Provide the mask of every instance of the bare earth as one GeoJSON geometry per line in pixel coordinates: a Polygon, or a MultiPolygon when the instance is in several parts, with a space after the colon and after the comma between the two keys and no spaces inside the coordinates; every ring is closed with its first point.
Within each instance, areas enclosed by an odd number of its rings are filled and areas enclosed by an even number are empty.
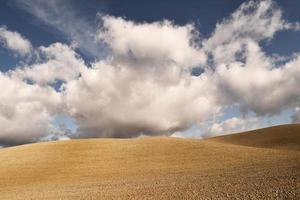
{"type": "Polygon", "coordinates": [[[165,137],[129,139],[99,139],[77,140],[41,143],[0,149],[0,199],[121,199],[300,199],[300,125],[284,125],[245,133],[202,140],[180,139],[165,137]]]}

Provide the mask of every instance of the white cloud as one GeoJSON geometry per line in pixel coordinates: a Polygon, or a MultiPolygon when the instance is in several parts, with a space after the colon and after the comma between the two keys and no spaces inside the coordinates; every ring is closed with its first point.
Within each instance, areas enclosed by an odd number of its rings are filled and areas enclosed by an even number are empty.
{"type": "MultiPolygon", "coordinates": [[[[33,65],[20,67],[7,73],[7,75],[25,84],[28,79],[38,87],[45,88],[56,80],[64,80],[62,91],[62,102],[57,103],[56,107],[65,107],[60,112],[65,112],[75,119],[79,126],[81,137],[97,136],[104,137],[134,137],[142,134],[149,135],[171,134],[174,130],[182,130],[194,123],[206,118],[212,113],[219,111],[219,106],[215,104],[215,100],[211,92],[215,89],[210,83],[209,75],[205,73],[198,77],[190,76],[189,67],[203,63],[205,59],[205,55],[202,50],[192,44],[195,37],[192,25],[182,26],[176,26],[167,21],[159,23],[147,24],[136,24],[115,18],[106,16],[107,24],[103,33],[102,37],[113,50],[112,56],[105,60],[93,63],[91,67],[87,67],[75,51],[66,45],[58,43],[53,44],[48,47],[39,47],[36,52],[43,58],[38,60],[33,65]],[[143,42],[134,37],[126,39],[131,48],[127,50],[136,54],[133,59],[130,54],[123,54],[116,50],[114,44],[125,38],[118,37],[112,41],[107,39],[110,29],[115,29],[114,25],[108,26],[109,22],[113,24],[119,20],[125,25],[129,23],[132,27],[125,34],[132,35],[136,34],[136,30],[142,26],[143,32],[153,32],[157,39],[162,38],[159,43],[152,44],[153,41],[144,42],[144,48],[140,48],[143,42]],[[181,49],[185,49],[185,55],[180,55],[181,49]],[[207,89],[209,91],[199,93],[207,89]]],[[[51,133],[43,139],[52,138],[57,138],[57,133],[51,133]]],[[[44,130],[37,130],[37,132],[51,132],[44,130]]],[[[120,29],[118,34],[125,30],[120,29]]],[[[49,119],[50,115],[44,118],[49,119]]]]}
{"type": "Polygon", "coordinates": [[[6,48],[22,56],[24,56],[30,53],[32,48],[31,44],[28,40],[23,37],[17,32],[11,31],[9,29],[8,31],[6,27],[0,27],[0,44],[1,44],[6,48]]]}
{"type": "Polygon", "coordinates": [[[103,16],[104,27],[98,33],[98,38],[104,41],[112,50],[112,56],[106,60],[94,63],[92,68],[87,68],[81,72],[81,77],[77,80],[66,82],[64,91],[65,99],[70,115],[76,119],[84,138],[88,136],[113,137],[133,137],[141,134],[150,135],[170,134],[174,131],[184,129],[192,124],[208,117],[211,113],[218,112],[219,108],[211,94],[214,89],[210,84],[210,79],[207,74],[203,74],[199,77],[191,77],[189,67],[203,63],[206,57],[203,51],[192,42],[197,39],[192,25],[176,26],[167,21],[152,23],[139,24],[119,18],[103,16]],[[148,33],[152,37],[143,37],[148,33]],[[199,92],[207,89],[207,92],[199,92]]]}
{"type": "Polygon", "coordinates": [[[267,39],[269,40],[273,38],[276,32],[287,29],[293,29],[297,30],[299,25],[298,23],[294,24],[286,22],[282,17],[282,11],[272,0],[265,0],[263,1],[248,1],[244,3],[228,18],[217,24],[214,32],[211,36],[204,44],[205,48],[213,54],[214,58],[214,62],[218,64],[227,64],[236,61],[240,56],[243,51],[244,46],[250,41],[253,42],[258,42],[267,39]]]}
{"type": "MultiPolygon", "coordinates": [[[[76,137],[59,131],[54,134],[50,120],[57,114],[63,114],[75,119],[79,127],[79,137],[133,137],[141,135],[168,135],[176,132],[177,135],[191,126],[213,118],[229,106],[237,106],[244,112],[252,111],[258,115],[275,115],[286,109],[299,106],[300,93],[297,89],[300,84],[300,56],[296,54],[282,65],[272,56],[266,55],[259,43],[263,40],[271,40],[279,30],[297,29],[297,24],[291,24],[282,19],[282,12],[271,0],[266,1],[248,1],[228,18],[219,23],[210,38],[202,40],[192,24],[181,26],[165,21],[150,23],[137,23],[120,18],[109,16],[102,16],[103,27],[87,38],[96,38],[110,47],[110,54],[107,58],[87,64],[80,58],[75,49],[64,44],[56,43],[46,47],[41,47],[36,50],[41,59],[36,60],[32,65],[21,66],[5,74],[1,74],[0,123],[4,130],[0,136],[0,141],[30,141],[34,138],[53,139],[76,137]],[[191,76],[191,67],[200,66],[206,70],[199,76],[191,76]],[[56,92],[51,85],[57,80],[65,81],[60,91],[56,92]],[[206,62],[207,54],[212,55],[212,60],[206,62]]],[[[232,118],[205,127],[197,134],[201,137],[246,130],[256,127],[257,118],[232,118]]],[[[46,12],[36,14],[46,21],[50,19],[46,12]]],[[[55,22],[56,26],[69,22],[67,21],[55,22]]],[[[75,41],[71,46],[83,45],[75,41]]],[[[56,2],[53,7],[57,8],[56,2]]]]}
{"type": "Polygon", "coordinates": [[[295,89],[300,84],[298,75],[300,70],[299,55],[294,55],[292,59],[285,64],[280,64],[272,57],[265,54],[260,45],[260,41],[266,39],[271,40],[278,31],[286,29],[296,29],[298,23],[294,24],[285,21],[282,17],[282,12],[278,6],[270,0],[264,1],[249,1],[245,3],[227,19],[218,24],[212,36],[204,42],[204,48],[214,56],[214,63],[212,67],[215,69],[214,77],[218,90],[218,94],[223,106],[237,104],[243,112],[252,111],[259,115],[275,115],[287,108],[293,107],[299,104],[300,93],[295,89]]]}
{"type": "Polygon", "coordinates": [[[295,88],[299,87],[300,81],[299,73],[300,71],[300,56],[298,56],[289,62],[281,66],[276,68],[274,64],[261,51],[259,47],[256,43],[249,43],[247,48],[246,61],[245,63],[234,62],[228,65],[220,65],[215,74],[218,84],[220,98],[223,97],[224,103],[231,104],[237,103],[240,107],[242,111],[253,111],[259,115],[272,115],[277,114],[284,109],[295,106],[295,105],[299,104],[300,93],[295,88]]]}
{"type": "Polygon", "coordinates": [[[133,65],[139,67],[145,67],[162,68],[166,65],[177,65],[183,68],[191,67],[203,64],[206,60],[206,56],[204,52],[196,41],[198,41],[199,37],[195,28],[191,23],[184,26],[177,26],[166,20],[152,23],[135,23],[119,17],[118,18],[110,16],[102,16],[103,23],[103,27],[98,33],[98,39],[105,42],[111,49],[115,60],[118,62],[129,62],[129,65],[133,65]]]}
{"type": "Polygon", "coordinates": [[[70,115],[76,119],[84,136],[89,136],[132,137],[142,134],[170,134],[175,131],[185,129],[193,123],[207,118],[210,114],[218,111],[219,107],[215,103],[215,99],[210,93],[213,89],[206,74],[204,74],[199,77],[193,77],[188,74],[176,73],[157,74],[146,73],[146,69],[138,69],[120,65],[114,66],[106,62],[95,63],[92,68],[88,68],[83,71],[79,80],[70,81],[65,86],[65,99],[70,115]]]}
{"type": "Polygon", "coordinates": [[[295,123],[300,123],[300,107],[296,107],[294,111],[294,113],[291,118],[292,118],[292,121],[290,122],[295,123]]]}
{"type": "Polygon", "coordinates": [[[59,43],[55,43],[47,47],[41,47],[37,50],[41,57],[45,57],[45,61],[39,62],[30,66],[20,67],[10,72],[12,75],[22,79],[27,79],[39,84],[53,83],[57,80],[67,81],[76,78],[79,74],[81,69],[85,67],[84,62],[75,52],[75,51],[68,46],[64,44],[59,43]]]}
{"type": "Polygon", "coordinates": [[[52,129],[48,132],[48,134],[37,137],[38,141],[46,141],[63,140],[70,140],[73,135],[74,138],[74,133],[69,129],[64,125],[66,124],[62,124],[57,127],[54,126],[50,128],[52,129]]]}
{"type": "MultiPolygon", "coordinates": [[[[213,57],[213,64],[211,67],[215,70],[212,76],[213,81],[210,83],[216,85],[217,91],[215,95],[223,109],[231,105],[237,105],[244,112],[252,111],[259,115],[266,115],[270,116],[275,115],[286,109],[299,105],[300,93],[296,89],[299,85],[300,56],[296,54],[289,61],[284,64],[280,64],[272,57],[266,55],[260,46],[260,41],[266,39],[271,40],[276,33],[281,30],[288,29],[298,30],[299,23],[291,24],[282,19],[282,12],[273,1],[249,1],[245,3],[227,19],[218,24],[214,32],[209,39],[204,41],[204,47],[213,57]]],[[[234,118],[215,124],[208,128],[204,128],[209,136],[222,133],[222,134],[249,129],[244,127],[245,120],[234,118]]],[[[293,120],[297,119],[296,113],[293,120]]],[[[197,134],[202,135],[202,132],[197,134]]]]}
{"type": "Polygon", "coordinates": [[[205,130],[203,130],[203,136],[205,137],[209,137],[222,135],[239,132],[250,130],[257,128],[258,128],[258,119],[256,118],[244,118],[246,119],[234,117],[229,119],[228,119],[219,123],[215,123],[211,125],[212,126],[205,130]]]}
{"type": "Polygon", "coordinates": [[[260,120],[262,119],[255,117],[237,117],[239,116],[229,118],[224,120],[217,119],[221,116],[222,114],[224,118],[224,113],[218,113],[221,114],[214,119],[200,122],[202,123],[195,124],[188,129],[187,129],[183,131],[177,131],[175,132],[170,136],[175,137],[186,138],[184,137],[201,139],[205,138],[212,137],[229,134],[234,133],[242,132],[259,128],[261,127],[260,120]]]}
{"type": "Polygon", "coordinates": [[[4,74],[0,73],[0,126],[1,126],[0,139],[1,143],[21,143],[33,141],[35,137],[49,133],[51,116],[58,112],[61,101],[60,95],[51,88],[47,87],[42,88],[36,85],[29,85],[17,79],[12,78],[4,74]]]}

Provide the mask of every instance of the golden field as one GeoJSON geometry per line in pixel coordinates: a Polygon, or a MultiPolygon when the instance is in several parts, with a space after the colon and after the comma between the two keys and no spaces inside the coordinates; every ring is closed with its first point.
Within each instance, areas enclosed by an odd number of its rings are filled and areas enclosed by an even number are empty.
{"type": "Polygon", "coordinates": [[[89,139],[49,142],[25,145],[0,149],[0,199],[128,199],[300,199],[300,125],[284,125],[237,134],[201,140],[164,137],[150,137],[131,139],[89,139]]]}

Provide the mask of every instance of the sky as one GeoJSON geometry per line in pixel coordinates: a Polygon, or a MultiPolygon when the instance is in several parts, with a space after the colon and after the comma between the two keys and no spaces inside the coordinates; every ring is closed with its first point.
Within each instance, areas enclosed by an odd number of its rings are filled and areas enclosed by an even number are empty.
{"type": "Polygon", "coordinates": [[[300,122],[300,25],[300,2],[296,0],[233,1],[196,1],[170,0],[162,1],[80,0],[76,1],[66,0],[0,0],[0,127],[0,146],[9,146],[42,141],[100,137],[126,138],[167,135],[177,137],[204,138],[281,124],[300,122]]]}

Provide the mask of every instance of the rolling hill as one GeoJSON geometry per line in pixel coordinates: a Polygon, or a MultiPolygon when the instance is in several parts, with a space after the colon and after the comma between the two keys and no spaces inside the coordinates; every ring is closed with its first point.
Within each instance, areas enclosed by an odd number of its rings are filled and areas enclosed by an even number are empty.
{"type": "Polygon", "coordinates": [[[225,143],[254,147],[269,148],[279,149],[296,150],[300,150],[300,124],[288,124],[286,125],[282,125],[266,128],[235,134],[232,134],[219,137],[211,138],[208,140],[225,143]]]}
{"type": "Polygon", "coordinates": [[[283,125],[242,133],[212,138],[204,140],[184,139],[165,137],[151,137],[131,139],[87,139],[39,143],[0,149],[0,199],[300,199],[300,125],[283,125]]]}

